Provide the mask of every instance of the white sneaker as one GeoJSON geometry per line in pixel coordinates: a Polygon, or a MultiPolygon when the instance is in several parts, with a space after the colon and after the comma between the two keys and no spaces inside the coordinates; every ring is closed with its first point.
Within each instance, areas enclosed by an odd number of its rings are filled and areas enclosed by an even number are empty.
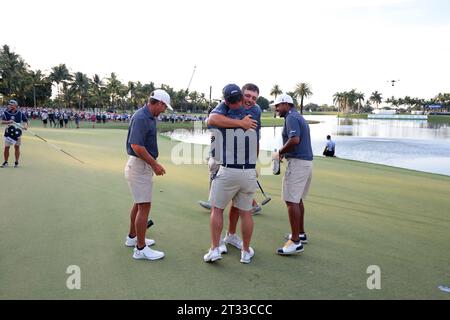
{"type": "MultiPolygon", "coordinates": [[[[129,247],[135,247],[137,244],[137,236],[133,238],[130,238],[127,234],[125,245],[129,247]]],[[[155,240],[146,238],[145,241],[146,246],[150,246],[155,244],[155,240]]]]}
{"type": "Polygon", "coordinates": [[[144,248],[145,249],[139,250],[136,248],[134,248],[133,258],[136,259],[140,259],[155,260],[163,258],[165,256],[164,252],[158,251],[151,249],[147,246],[145,246],[144,248]]]}
{"type": "Polygon", "coordinates": [[[241,257],[240,262],[242,263],[246,263],[246,264],[250,263],[252,258],[253,258],[254,254],[254,250],[250,247],[249,246],[249,251],[241,250],[241,257]]]}
{"type": "Polygon", "coordinates": [[[208,253],[204,255],[204,261],[207,262],[214,262],[214,261],[222,259],[221,252],[220,254],[219,247],[217,247],[213,249],[211,247],[208,252],[208,253]]]}
{"type": "Polygon", "coordinates": [[[305,251],[301,242],[301,241],[297,244],[295,244],[292,240],[288,240],[284,245],[283,247],[278,249],[277,252],[278,254],[283,255],[289,255],[305,251]]]}
{"type": "Polygon", "coordinates": [[[225,236],[223,241],[227,244],[229,244],[235,247],[240,250],[242,249],[242,239],[236,234],[230,234],[227,231],[226,236],[225,236]]]}
{"type": "Polygon", "coordinates": [[[228,253],[227,252],[227,247],[224,241],[222,240],[221,239],[219,246],[219,250],[220,254],[228,253]]]}

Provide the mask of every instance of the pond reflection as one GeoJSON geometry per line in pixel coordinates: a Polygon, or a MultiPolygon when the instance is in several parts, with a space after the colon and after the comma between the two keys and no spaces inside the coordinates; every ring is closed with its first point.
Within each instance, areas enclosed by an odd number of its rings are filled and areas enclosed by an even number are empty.
{"type": "MultiPolygon", "coordinates": [[[[310,125],[312,147],[314,155],[321,155],[326,142],[326,135],[330,134],[336,143],[336,155],[341,158],[383,164],[427,172],[450,175],[450,125],[443,123],[430,123],[424,120],[394,120],[362,119],[344,119],[333,116],[304,116],[308,120],[320,121],[320,123],[310,125]]],[[[263,127],[261,131],[261,137],[260,144],[261,150],[273,150],[282,146],[281,132],[283,127],[263,127]]],[[[174,139],[186,142],[205,144],[210,144],[210,136],[208,130],[198,130],[187,132],[165,133],[174,139]]]]}

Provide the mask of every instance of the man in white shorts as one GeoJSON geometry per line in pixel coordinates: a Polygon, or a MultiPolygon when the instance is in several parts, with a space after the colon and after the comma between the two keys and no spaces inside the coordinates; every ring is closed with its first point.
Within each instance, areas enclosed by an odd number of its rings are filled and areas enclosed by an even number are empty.
{"type": "Polygon", "coordinates": [[[153,174],[160,175],[165,174],[165,169],[157,161],[158,154],[157,137],[156,120],[159,114],[163,112],[168,108],[173,110],[170,104],[170,97],[166,91],[158,89],[151,93],[147,103],[133,115],[128,131],[126,144],[128,156],[130,156],[125,168],[125,176],[131,191],[134,202],[130,216],[130,229],[125,244],[130,247],[134,247],[133,258],[138,259],[156,260],[164,257],[164,252],[153,250],[148,246],[155,244],[154,240],[145,238],[148,218],[150,211],[152,198],[153,174]]]}
{"type": "Polygon", "coordinates": [[[18,102],[15,100],[10,100],[8,104],[8,109],[4,113],[0,122],[9,126],[5,129],[4,140],[4,161],[1,167],[3,168],[8,166],[8,160],[10,152],[10,147],[14,145],[14,152],[15,158],[14,167],[16,168],[19,166],[21,139],[22,132],[20,128],[16,128],[12,126],[15,123],[21,126],[25,130],[27,130],[28,124],[28,120],[26,116],[25,112],[21,112],[18,108],[18,102]]]}
{"type": "Polygon", "coordinates": [[[288,163],[283,180],[282,189],[282,197],[287,205],[291,230],[291,234],[287,236],[287,241],[282,248],[277,249],[277,253],[281,255],[289,255],[304,251],[302,243],[307,243],[307,237],[304,230],[304,208],[303,201],[308,193],[312,177],[312,163],[313,157],[309,126],[303,116],[299,114],[295,108],[292,97],[286,94],[279,95],[274,103],[275,109],[285,120],[282,134],[283,146],[279,151],[273,154],[274,159],[279,159],[286,158],[288,163]]]}

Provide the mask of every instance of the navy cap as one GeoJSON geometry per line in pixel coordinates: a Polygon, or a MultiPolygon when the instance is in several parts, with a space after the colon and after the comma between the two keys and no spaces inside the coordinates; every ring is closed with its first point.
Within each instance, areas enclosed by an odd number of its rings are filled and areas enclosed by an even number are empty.
{"type": "Polygon", "coordinates": [[[223,96],[226,102],[234,103],[241,100],[243,96],[242,92],[240,88],[240,87],[235,84],[227,84],[223,89],[223,96]]]}

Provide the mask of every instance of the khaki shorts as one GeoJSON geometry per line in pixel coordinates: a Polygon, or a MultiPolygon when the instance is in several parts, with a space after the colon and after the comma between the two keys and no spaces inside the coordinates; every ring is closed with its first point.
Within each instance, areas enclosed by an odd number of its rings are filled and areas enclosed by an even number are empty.
{"type": "Polygon", "coordinates": [[[9,147],[13,145],[18,146],[22,145],[21,144],[21,138],[20,136],[15,144],[14,144],[5,139],[4,140],[5,147],[9,147]]]}
{"type": "Polygon", "coordinates": [[[127,181],[133,197],[135,203],[150,203],[152,199],[153,176],[154,172],[150,165],[141,159],[133,156],[130,156],[128,161],[125,167],[125,177],[127,181]]]}
{"type": "Polygon", "coordinates": [[[247,211],[251,211],[255,191],[257,187],[256,176],[256,169],[237,169],[220,166],[215,179],[213,180],[210,193],[210,197],[211,205],[220,209],[224,209],[229,202],[232,201],[234,206],[241,210],[247,211]]]}
{"type": "Polygon", "coordinates": [[[288,163],[285,174],[283,178],[282,187],[283,193],[281,198],[285,201],[295,203],[300,203],[300,201],[305,199],[308,193],[310,186],[312,178],[312,161],[310,161],[299,159],[292,158],[288,159],[288,163]]]}

